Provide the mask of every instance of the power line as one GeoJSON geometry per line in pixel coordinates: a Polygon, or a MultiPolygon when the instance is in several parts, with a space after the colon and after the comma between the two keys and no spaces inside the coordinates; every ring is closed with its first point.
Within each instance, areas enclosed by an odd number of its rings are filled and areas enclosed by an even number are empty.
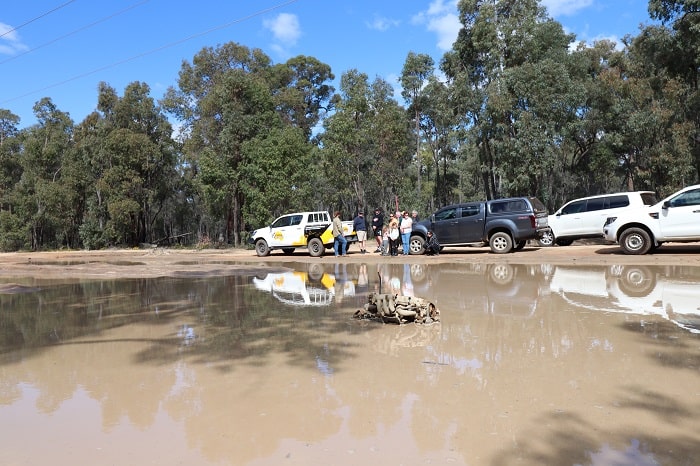
{"type": "Polygon", "coordinates": [[[245,21],[297,2],[298,0],[290,0],[259,11],[246,16],[212,28],[171,43],[162,46],[104,66],[72,77],[45,87],[28,92],[23,94],[0,102],[0,104],[4,104],[50,89],[61,86],[65,84],[129,62],[175,46],[191,40],[245,21]]]}
{"type": "Polygon", "coordinates": [[[146,3],[151,0],[144,0],[139,2],[117,12],[96,21],[57,38],[31,49],[25,51],[1,61],[0,60],[0,65],[16,59],[22,56],[40,49],[76,34],[108,20],[146,3]]]}
{"type": "Polygon", "coordinates": [[[71,0],[64,3],[44,13],[39,16],[34,18],[1,34],[0,33],[0,38],[23,27],[54,12],[66,6],[71,3],[75,2],[77,0],[71,0]]]}

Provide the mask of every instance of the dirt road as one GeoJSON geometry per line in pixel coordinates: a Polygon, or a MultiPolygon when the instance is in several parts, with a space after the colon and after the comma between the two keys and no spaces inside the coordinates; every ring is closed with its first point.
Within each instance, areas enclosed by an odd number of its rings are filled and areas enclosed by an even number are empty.
{"type": "Polygon", "coordinates": [[[639,256],[625,256],[617,245],[576,243],[572,246],[543,248],[529,245],[521,251],[502,255],[493,254],[486,247],[447,248],[438,256],[383,257],[376,253],[359,254],[356,247],[351,247],[348,258],[335,258],[332,254],[319,258],[311,258],[303,249],[289,256],[275,250],[269,257],[259,258],[252,249],[220,249],[202,250],[157,248],[151,249],[115,249],[95,251],[67,251],[6,253],[0,254],[0,277],[41,277],[45,278],[100,277],[106,278],[171,276],[182,273],[216,274],[223,269],[256,269],[291,262],[326,262],[375,263],[386,261],[401,263],[491,263],[536,264],[540,263],[582,265],[630,264],[645,265],[677,265],[700,266],[700,243],[662,245],[654,254],[639,256]]]}

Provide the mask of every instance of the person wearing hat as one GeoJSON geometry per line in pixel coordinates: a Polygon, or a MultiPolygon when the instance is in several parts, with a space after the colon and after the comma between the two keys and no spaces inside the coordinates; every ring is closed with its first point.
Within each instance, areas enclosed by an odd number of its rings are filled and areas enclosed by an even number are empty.
{"type": "Polygon", "coordinates": [[[382,229],[384,225],[384,217],[380,208],[379,207],[375,208],[375,209],[371,224],[372,230],[377,243],[377,248],[374,252],[381,252],[382,240],[382,229]]]}
{"type": "Polygon", "coordinates": [[[366,248],[367,230],[367,224],[365,220],[364,215],[361,210],[353,220],[353,229],[356,233],[358,242],[360,243],[360,251],[362,254],[366,253],[365,246],[366,248]]]}

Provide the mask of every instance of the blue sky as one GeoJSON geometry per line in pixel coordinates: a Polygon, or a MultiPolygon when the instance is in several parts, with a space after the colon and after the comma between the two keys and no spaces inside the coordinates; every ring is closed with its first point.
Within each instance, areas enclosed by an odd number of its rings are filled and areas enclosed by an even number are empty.
{"type": "MultiPolygon", "coordinates": [[[[337,79],[345,71],[355,68],[373,78],[380,76],[395,85],[409,51],[431,54],[437,63],[456,37],[460,25],[457,19],[456,0],[273,0],[239,1],[201,0],[194,2],[155,0],[114,0],[107,2],[88,0],[34,0],[26,2],[6,2],[0,10],[0,108],[7,109],[21,117],[20,128],[35,123],[32,106],[47,95],[60,110],[67,112],[77,124],[96,107],[98,82],[106,81],[122,96],[125,86],[134,81],[142,81],[150,85],[152,98],[159,99],[168,87],[176,85],[182,60],[190,61],[199,50],[232,41],[261,49],[277,64],[297,55],[312,56],[330,65],[337,79]]],[[[542,0],[551,15],[580,40],[588,42],[604,38],[617,40],[628,34],[637,35],[641,23],[650,24],[646,0],[542,0]]]]}

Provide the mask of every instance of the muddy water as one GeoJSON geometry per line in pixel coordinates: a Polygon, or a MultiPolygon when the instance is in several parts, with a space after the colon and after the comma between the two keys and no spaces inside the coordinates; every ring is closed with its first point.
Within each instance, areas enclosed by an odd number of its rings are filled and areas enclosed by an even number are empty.
{"type": "Polygon", "coordinates": [[[0,283],[0,465],[144,464],[261,465],[453,464],[458,465],[697,465],[700,447],[700,268],[586,267],[513,265],[315,264],[267,273],[108,281],[44,281],[19,277],[0,283]],[[395,326],[351,319],[351,314],[365,302],[368,291],[409,293],[435,301],[442,313],[440,324],[395,326]]]}

